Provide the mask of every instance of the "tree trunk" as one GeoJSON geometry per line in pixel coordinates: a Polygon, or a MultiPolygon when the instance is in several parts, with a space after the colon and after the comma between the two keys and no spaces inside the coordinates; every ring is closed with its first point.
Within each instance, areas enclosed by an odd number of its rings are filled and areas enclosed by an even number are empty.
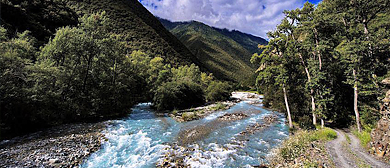
{"type": "Polygon", "coordinates": [[[92,63],[92,58],[94,57],[90,55],[88,59],[87,67],[85,76],[83,82],[82,92],[86,94],[85,92],[86,90],[87,81],[89,73],[90,68],[92,63]]]}
{"type": "Polygon", "coordinates": [[[318,54],[319,64],[319,69],[321,72],[322,66],[321,52],[318,50],[319,44],[318,37],[318,33],[316,28],[314,28],[314,32],[316,45],[317,50],[316,48],[318,54]]]}
{"type": "Polygon", "coordinates": [[[324,121],[321,117],[321,128],[324,128],[324,121]]]}
{"type": "Polygon", "coordinates": [[[285,103],[288,116],[289,123],[289,127],[292,128],[293,128],[292,119],[291,120],[291,115],[289,107],[288,102],[286,91],[286,89],[283,83],[283,90],[285,103]]]}
{"type": "Polygon", "coordinates": [[[357,127],[359,132],[361,132],[360,119],[358,108],[358,93],[357,82],[356,71],[357,70],[353,69],[353,74],[355,83],[354,86],[354,108],[356,120],[357,127]]]}
{"type": "Polygon", "coordinates": [[[315,112],[315,100],[313,94],[314,90],[312,89],[311,89],[311,99],[312,109],[313,123],[315,126],[317,123],[317,118],[315,112]]]}
{"type": "MultiPolygon", "coordinates": [[[[316,120],[317,120],[315,112],[315,101],[314,97],[313,93],[314,95],[314,91],[312,88],[310,93],[311,97],[312,111],[313,120],[313,124],[315,125],[317,124],[316,120]]],[[[311,76],[309,72],[307,67],[306,67],[305,63],[301,54],[299,54],[299,56],[301,60],[302,65],[304,66],[305,72],[307,76],[308,80],[308,82],[311,82],[311,76]]]]}

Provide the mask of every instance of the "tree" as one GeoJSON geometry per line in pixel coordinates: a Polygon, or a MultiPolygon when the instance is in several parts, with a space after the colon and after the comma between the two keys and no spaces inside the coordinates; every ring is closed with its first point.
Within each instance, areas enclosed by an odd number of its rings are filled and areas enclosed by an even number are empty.
{"type": "Polygon", "coordinates": [[[289,127],[291,128],[293,127],[292,123],[292,119],[287,95],[288,93],[287,88],[289,80],[289,73],[287,65],[289,64],[290,59],[290,55],[286,53],[287,45],[288,45],[287,40],[288,36],[281,31],[278,26],[278,29],[274,32],[269,32],[268,35],[270,40],[268,44],[260,55],[255,54],[252,58],[251,62],[256,62],[261,65],[258,71],[259,75],[257,79],[257,85],[263,84],[276,86],[277,89],[281,89],[283,92],[283,96],[285,104],[285,108],[287,112],[287,115],[289,123],[289,127]]]}
{"type": "Polygon", "coordinates": [[[346,82],[353,87],[354,93],[354,109],[357,127],[359,132],[361,131],[360,115],[358,103],[359,101],[359,97],[363,92],[365,96],[369,96],[375,94],[378,81],[376,77],[379,69],[382,69],[377,65],[381,64],[379,60],[382,54],[374,54],[373,47],[373,37],[369,31],[370,24],[377,18],[379,14],[385,12],[389,8],[390,2],[389,0],[374,1],[362,0],[351,1],[335,0],[334,3],[336,12],[338,12],[341,17],[344,28],[344,40],[338,45],[337,49],[342,56],[343,61],[347,64],[347,69],[345,73],[348,78],[346,82]],[[361,93],[358,93],[360,89],[361,93]]]}
{"type": "Polygon", "coordinates": [[[211,81],[206,90],[205,91],[206,96],[205,97],[207,101],[213,102],[220,101],[224,101],[229,99],[231,95],[232,89],[228,83],[227,82],[215,81],[211,81]]]}
{"type": "Polygon", "coordinates": [[[28,66],[32,63],[31,58],[34,58],[36,51],[34,47],[35,39],[29,35],[28,30],[22,33],[18,33],[16,38],[9,39],[6,28],[0,27],[0,107],[1,111],[0,116],[0,138],[6,137],[7,135],[14,134],[12,129],[16,128],[21,129],[35,119],[36,117],[29,109],[33,107],[29,98],[31,96],[28,91],[31,84],[28,78],[29,71],[28,66]]]}

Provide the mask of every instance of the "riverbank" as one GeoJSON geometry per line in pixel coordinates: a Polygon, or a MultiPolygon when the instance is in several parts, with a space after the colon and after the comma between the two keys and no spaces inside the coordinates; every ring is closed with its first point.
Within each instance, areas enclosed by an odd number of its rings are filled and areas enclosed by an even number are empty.
{"type": "Polygon", "coordinates": [[[106,125],[103,121],[98,123],[68,124],[51,128],[46,130],[19,137],[16,137],[10,140],[5,140],[0,143],[0,167],[76,167],[83,162],[84,159],[88,157],[92,153],[100,149],[102,140],[104,136],[101,132],[105,129],[106,125]]]}
{"type": "Polygon", "coordinates": [[[270,163],[268,166],[271,167],[288,168],[311,167],[336,167],[332,160],[326,147],[327,142],[337,137],[336,132],[328,128],[323,129],[313,130],[309,131],[305,130],[299,130],[294,132],[288,139],[284,140],[280,147],[275,149],[269,157],[268,159],[270,163]]]}
{"type": "MultiPolygon", "coordinates": [[[[188,109],[177,111],[178,110],[171,111],[173,112],[168,115],[172,118],[178,122],[185,122],[202,119],[203,118],[209,115],[218,111],[226,110],[230,108],[238,103],[242,101],[246,101],[251,104],[256,104],[260,105],[262,96],[258,94],[249,92],[233,92],[230,100],[222,102],[218,102],[204,106],[188,109]]],[[[236,116],[238,116],[242,113],[237,113],[240,114],[236,116]]]]}
{"type": "MultiPolygon", "coordinates": [[[[101,145],[107,144],[102,142],[110,140],[110,135],[103,130],[108,131],[117,125],[116,120],[96,123],[68,124],[51,128],[45,130],[3,141],[0,144],[0,167],[76,167],[82,165],[91,154],[102,149],[101,145]]],[[[238,149],[252,151],[245,148],[245,144],[250,140],[249,136],[256,134],[269,127],[276,121],[276,117],[273,113],[265,114],[265,116],[258,118],[261,114],[260,109],[254,108],[260,106],[261,95],[250,93],[234,92],[231,101],[213,104],[203,107],[195,108],[189,110],[202,110],[206,111],[196,120],[200,120],[203,118],[231,108],[235,112],[223,113],[215,118],[215,123],[220,123],[218,128],[224,127],[228,124],[238,122],[241,120],[256,119],[256,123],[252,123],[246,126],[242,126],[242,130],[237,130],[236,135],[230,135],[226,137],[232,137],[237,136],[233,146],[240,146],[240,148],[230,148],[230,152],[234,151],[238,149]],[[239,109],[243,107],[232,107],[239,103],[244,106],[244,109],[239,109]],[[255,105],[254,107],[245,105],[245,104],[255,105]],[[247,103],[242,104],[242,100],[247,103]]],[[[135,107],[134,115],[130,113],[129,120],[135,119],[140,122],[152,122],[144,125],[151,126],[154,120],[158,121],[160,120],[166,130],[162,130],[161,134],[169,137],[172,132],[167,128],[173,129],[176,123],[170,121],[169,117],[163,117],[150,111],[145,103],[146,109],[135,107]]],[[[135,125],[130,128],[133,131],[126,131],[123,136],[125,137],[143,134],[144,128],[140,129],[135,125]]],[[[228,156],[220,156],[220,151],[215,151],[218,158],[223,158],[228,156]]],[[[218,145],[222,149],[227,150],[227,146],[223,146],[218,145]]],[[[152,132],[148,132],[149,135],[154,136],[152,132]]],[[[210,121],[206,120],[199,123],[208,122],[210,121]]],[[[121,123],[122,119],[117,121],[121,123]]],[[[272,140],[263,140],[267,142],[272,140]]],[[[274,133],[270,135],[278,135],[274,133]]],[[[208,148],[204,146],[201,148],[208,148]]]]}

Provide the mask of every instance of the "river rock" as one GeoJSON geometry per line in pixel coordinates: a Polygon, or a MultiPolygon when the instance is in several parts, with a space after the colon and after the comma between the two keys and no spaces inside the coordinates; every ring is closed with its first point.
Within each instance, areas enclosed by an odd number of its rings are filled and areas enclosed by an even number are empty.
{"type": "Polygon", "coordinates": [[[21,137],[17,137],[11,140],[2,142],[0,146],[0,167],[77,167],[87,157],[92,153],[100,149],[101,141],[103,136],[101,132],[106,125],[103,123],[85,123],[81,124],[69,124],[51,128],[21,137]]]}
{"type": "Polygon", "coordinates": [[[267,127],[270,125],[268,125],[257,123],[255,124],[251,125],[247,127],[245,131],[240,132],[240,135],[244,135],[253,134],[258,131],[262,130],[267,127]]]}
{"type": "Polygon", "coordinates": [[[223,121],[234,121],[243,119],[248,117],[248,115],[247,115],[242,112],[239,112],[235,113],[229,113],[222,116],[218,117],[218,120],[223,121]]]}
{"type": "Polygon", "coordinates": [[[49,159],[49,163],[52,164],[56,163],[60,163],[60,160],[58,159],[49,159]]]}
{"type": "Polygon", "coordinates": [[[270,124],[274,123],[277,119],[277,116],[275,115],[268,115],[264,117],[264,121],[266,124],[270,124]]]}
{"type": "Polygon", "coordinates": [[[197,115],[193,112],[184,112],[182,115],[182,119],[185,121],[190,121],[196,119],[197,115]]]}

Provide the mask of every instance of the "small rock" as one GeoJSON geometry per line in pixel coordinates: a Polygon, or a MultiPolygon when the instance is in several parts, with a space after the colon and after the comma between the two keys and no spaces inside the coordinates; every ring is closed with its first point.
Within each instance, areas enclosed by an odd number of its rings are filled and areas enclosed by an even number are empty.
{"type": "Polygon", "coordinates": [[[61,161],[58,159],[49,159],[49,163],[52,164],[59,163],[61,161]]]}

